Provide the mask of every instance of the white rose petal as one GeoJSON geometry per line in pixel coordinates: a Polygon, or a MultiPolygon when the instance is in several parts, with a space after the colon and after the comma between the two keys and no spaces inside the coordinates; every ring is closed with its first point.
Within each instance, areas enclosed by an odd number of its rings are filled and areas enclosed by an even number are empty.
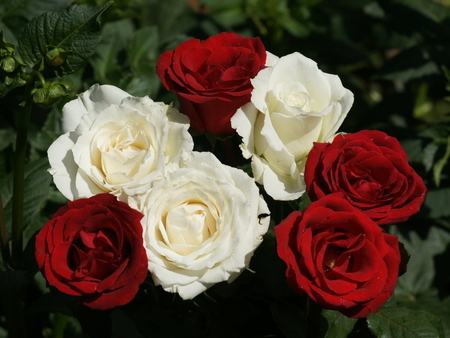
{"type": "Polygon", "coordinates": [[[327,142],[333,137],[345,118],[353,103],[353,94],[343,86],[338,76],[324,73],[319,69],[314,61],[297,52],[278,59],[273,65],[261,70],[252,81],[253,88],[251,102],[240,108],[231,119],[232,126],[242,138],[241,148],[244,158],[252,158],[252,171],[257,182],[264,185],[266,192],[275,200],[293,200],[299,198],[305,190],[303,174],[306,159],[315,142],[327,142]]]}
{"type": "Polygon", "coordinates": [[[153,188],[144,195],[129,197],[129,204],[139,210],[145,215],[142,221],[144,231],[143,236],[149,262],[149,269],[156,285],[160,285],[168,292],[179,293],[183,299],[191,299],[218,282],[234,280],[248,265],[254,251],[260,243],[269,226],[269,211],[253,179],[241,170],[223,165],[212,153],[200,153],[194,152],[191,159],[184,167],[169,173],[161,180],[154,184],[153,188]]]}
{"type": "Polygon", "coordinates": [[[88,197],[100,193],[108,192],[119,196],[123,194],[130,195],[142,193],[150,189],[154,181],[163,177],[168,170],[173,170],[188,158],[193,146],[193,141],[188,131],[189,119],[170,106],[152,101],[149,97],[135,98],[116,87],[95,85],[76,99],[66,104],[63,109],[63,128],[66,133],[59,137],[47,150],[51,167],[49,171],[53,176],[55,184],[64,196],[71,200],[88,197]]]}

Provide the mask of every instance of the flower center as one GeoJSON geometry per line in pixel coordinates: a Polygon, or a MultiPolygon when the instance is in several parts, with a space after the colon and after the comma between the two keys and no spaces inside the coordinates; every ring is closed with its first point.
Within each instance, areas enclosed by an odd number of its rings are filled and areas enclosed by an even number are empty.
{"type": "Polygon", "coordinates": [[[308,92],[302,83],[296,82],[291,82],[286,84],[280,94],[281,98],[284,102],[284,103],[290,107],[289,111],[295,115],[303,114],[311,112],[311,106],[314,101],[310,96],[308,92]]]}
{"type": "Polygon", "coordinates": [[[106,182],[110,184],[123,184],[139,178],[150,171],[154,161],[155,153],[146,134],[139,126],[137,122],[133,121],[129,121],[119,130],[113,131],[109,130],[104,132],[105,137],[99,136],[98,141],[98,148],[101,153],[101,168],[104,174],[106,182]],[[142,166],[150,168],[143,170],[142,166]]]}
{"type": "Polygon", "coordinates": [[[128,254],[125,252],[120,252],[118,248],[118,240],[116,234],[106,228],[95,232],[90,232],[80,231],[78,240],[73,241],[69,256],[69,266],[74,272],[74,276],[82,279],[86,277],[92,278],[98,280],[102,280],[110,275],[116,270],[123,260],[128,254]]]}
{"type": "Polygon", "coordinates": [[[336,264],[336,262],[343,250],[340,248],[336,246],[332,245],[328,245],[326,250],[324,256],[322,263],[323,270],[325,274],[331,271],[336,264]]]}
{"type": "Polygon", "coordinates": [[[173,250],[179,254],[186,255],[194,251],[201,244],[212,236],[216,229],[216,223],[207,206],[201,203],[184,203],[172,209],[167,213],[165,225],[167,236],[173,250]]]}

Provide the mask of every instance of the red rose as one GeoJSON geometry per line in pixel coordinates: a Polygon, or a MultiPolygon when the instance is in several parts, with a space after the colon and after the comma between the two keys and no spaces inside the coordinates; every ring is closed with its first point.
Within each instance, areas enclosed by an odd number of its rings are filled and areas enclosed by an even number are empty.
{"type": "Polygon", "coordinates": [[[427,190],[421,178],[408,163],[407,156],[397,139],[379,131],[364,130],[356,133],[336,136],[332,143],[315,143],[308,156],[305,169],[306,189],[311,200],[316,200],[332,193],[341,192],[352,205],[358,208],[380,225],[392,224],[406,221],[411,216],[418,212],[423,202],[427,190]]]}
{"type": "Polygon", "coordinates": [[[201,132],[208,131],[215,134],[223,134],[235,132],[230,123],[230,119],[237,109],[250,101],[252,86],[250,80],[264,67],[266,60],[266,53],[265,48],[260,39],[244,37],[234,33],[221,33],[205,40],[191,39],[181,44],[174,50],[163,53],[158,60],[156,72],[167,89],[178,94],[182,113],[186,114],[190,119],[191,126],[201,132]]]}
{"type": "Polygon", "coordinates": [[[287,266],[286,274],[288,283],[295,292],[309,296],[324,308],[337,310],[349,317],[362,318],[379,309],[393,293],[399,272],[400,256],[397,237],[382,232],[382,228],[343,198],[341,194],[332,194],[312,203],[303,213],[296,211],[292,213],[279,225],[275,227],[278,254],[285,262],[287,266]]]}
{"type": "Polygon", "coordinates": [[[141,220],[143,215],[109,194],[100,194],[87,199],[80,199],[69,203],[57,211],[50,221],[45,225],[36,237],[36,258],[40,269],[48,283],[64,293],[82,297],[84,304],[93,309],[107,309],[126,304],[132,300],[146,277],[148,269],[148,262],[143,244],[141,220]]]}

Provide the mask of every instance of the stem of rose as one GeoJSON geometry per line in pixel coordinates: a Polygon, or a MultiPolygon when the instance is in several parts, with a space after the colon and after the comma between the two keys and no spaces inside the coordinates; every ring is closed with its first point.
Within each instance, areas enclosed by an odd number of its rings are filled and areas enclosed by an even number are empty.
{"type": "MultiPolygon", "coordinates": [[[[30,76],[25,91],[25,99],[19,120],[19,125],[17,131],[14,158],[12,211],[12,231],[11,242],[12,254],[11,265],[15,270],[19,270],[23,268],[23,215],[24,181],[27,144],[27,138],[30,116],[31,116],[32,104],[31,90],[34,85],[34,76],[30,76]]],[[[3,301],[8,312],[6,318],[8,330],[8,337],[15,338],[26,337],[26,331],[24,319],[24,310],[22,301],[24,293],[23,289],[20,288],[4,296],[3,301]]]]}
{"type": "Polygon", "coordinates": [[[6,225],[6,221],[4,213],[3,203],[1,193],[0,194],[0,244],[2,256],[2,261],[8,264],[11,264],[11,259],[9,247],[9,242],[6,225]]]}
{"type": "Polygon", "coordinates": [[[22,269],[23,244],[23,209],[24,187],[24,179],[28,129],[32,106],[32,100],[30,94],[32,83],[34,81],[29,81],[25,90],[26,99],[20,116],[16,139],[16,144],[14,156],[13,188],[12,207],[12,264],[15,269],[22,269]]]}

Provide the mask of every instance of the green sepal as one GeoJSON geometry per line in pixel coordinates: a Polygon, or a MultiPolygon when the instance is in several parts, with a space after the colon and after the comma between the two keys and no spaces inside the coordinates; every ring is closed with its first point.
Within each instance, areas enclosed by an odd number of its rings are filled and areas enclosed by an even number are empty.
{"type": "Polygon", "coordinates": [[[36,86],[31,92],[32,97],[34,103],[40,107],[46,107],[51,105],[55,103],[62,97],[67,96],[75,84],[71,82],[54,82],[48,83],[36,82],[36,86]]]}

